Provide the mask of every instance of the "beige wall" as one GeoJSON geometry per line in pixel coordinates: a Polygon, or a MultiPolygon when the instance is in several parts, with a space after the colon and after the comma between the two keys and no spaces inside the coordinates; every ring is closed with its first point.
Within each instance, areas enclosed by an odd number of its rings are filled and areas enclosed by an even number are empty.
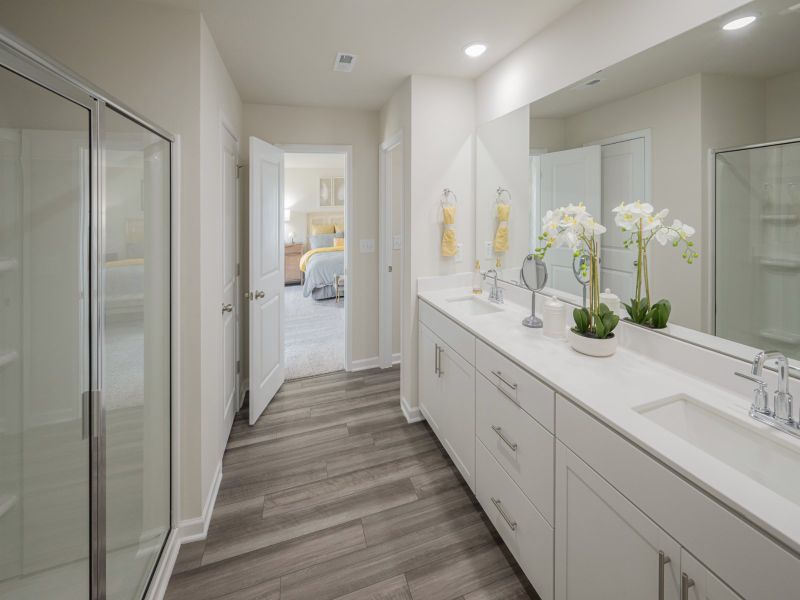
{"type": "MultiPolygon", "coordinates": [[[[378,209],[378,171],[379,111],[293,107],[252,104],[244,104],[242,159],[247,162],[247,140],[251,135],[273,144],[351,145],[353,149],[353,204],[352,225],[354,230],[348,234],[354,246],[353,259],[353,272],[348,283],[351,288],[347,302],[352,302],[352,357],[358,368],[358,361],[370,360],[378,356],[378,209]],[[360,239],[371,239],[375,241],[375,253],[362,254],[357,250],[360,239]]],[[[247,257],[246,210],[242,210],[242,259],[247,257]]],[[[242,286],[246,285],[247,268],[243,259],[243,276],[242,286]]]]}
{"type": "Polygon", "coordinates": [[[301,168],[285,168],[285,207],[291,210],[290,221],[286,226],[287,241],[289,232],[293,232],[295,242],[306,242],[308,238],[308,232],[307,217],[309,213],[344,214],[344,208],[333,209],[319,207],[320,183],[320,178],[345,177],[345,168],[310,168],[305,167],[301,168]]]}
{"type": "MultiPolygon", "coordinates": [[[[202,418],[202,477],[205,503],[220,467],[229,432],[224,425],[222,370],[223,366],[222,351],[223,346],[220,307],[223,298],[222,231],[222,154],[223,126],[229,129],[235,138],[241,139],[242,103],[204,20],[201,24],[200,105],[201,154],[200,184],[201,224],[201,330],[202,368],[201,372],[202,418]]],[[[239,310],[246,306],[240,302],[239,310]]]]}
{"type": "Polygon", "coordinates": [[[201,299],[216,289],[216,271],[199,267],[220,241],[211,227],[208,212],[217,215],[218,179],[216,168],[218,108],[226,107],[235,128],[239,101],[198,12],[145,3],[127,3],[96,0],[8,0],[3,3],[3,26],[180,138],[180,205],[179,226],[180,292],[180,448],[180,520],[200,518],[210,490],[211,478],[219,458],[220,433],[214,404],[218,373],[211,370],[200,379],[205,365],[213,364],[219,345],[201,333],[215,329],[206,327],[213,315],[201,299]]]}
{"type": "Polygon", "coordinates": [[[766,84],[766,138],[771,141],[800,138],[800,80],[800,69],[769,80],[766,84]]]}

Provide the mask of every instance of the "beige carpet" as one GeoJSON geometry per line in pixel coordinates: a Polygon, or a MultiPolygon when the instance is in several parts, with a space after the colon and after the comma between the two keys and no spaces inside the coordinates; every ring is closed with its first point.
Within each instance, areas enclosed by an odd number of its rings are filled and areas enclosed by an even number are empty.
{"type": "Polygon", "coordinates": [[[345,338],[344,300],[337,304],[333,299],[320,301],[302,297],[302,286],[286,286],[285,291],[285,355],[287,380],[344,370],[345,338]]]}

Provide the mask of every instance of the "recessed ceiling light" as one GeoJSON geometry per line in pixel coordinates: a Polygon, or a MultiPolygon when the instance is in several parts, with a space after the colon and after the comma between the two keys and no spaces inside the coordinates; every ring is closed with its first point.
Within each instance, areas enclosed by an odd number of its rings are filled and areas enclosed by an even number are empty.
{"type": "Polygon", "coordinates": [[[464,53],[471,58],[475,58],[479,57],[484,54],[487,49],[486,45],[482,43],[474,43],[467,45],[464,49],[464,53]]]}
{"type": "Polygon", "coordinates": [[[723,29],[729,31],[741,29],[753,23],[756,19],[756,17],[751,15],[735,19],[729,22],[723,26],[723,29]]]}

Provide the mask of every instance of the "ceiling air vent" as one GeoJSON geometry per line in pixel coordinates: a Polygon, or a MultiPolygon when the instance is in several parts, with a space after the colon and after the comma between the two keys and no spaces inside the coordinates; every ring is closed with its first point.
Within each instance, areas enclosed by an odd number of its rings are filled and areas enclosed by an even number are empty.
{"type": "Polygon", "coordinates": [[[357,56],[353,54],[347,53],[338,53],[335,60],[334,66],[334,70],[342,72],[351,72],[354,66],[357,61],[357,56]]]}

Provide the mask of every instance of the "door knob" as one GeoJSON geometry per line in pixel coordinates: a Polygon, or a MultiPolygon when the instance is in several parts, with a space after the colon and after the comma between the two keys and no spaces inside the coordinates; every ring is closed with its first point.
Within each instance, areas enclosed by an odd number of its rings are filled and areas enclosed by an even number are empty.
{"type": "Polygon", "coordinates": [[[223,313],[228,312],[232,312],[233,310],[233,305],[231,304],[224,304],[223,302],[222,307],[222,311],[223,313]]]}
{"type": "Polygon", "coordinates": [[[253,300],[254,296],[252,292],[244,292],[244,294],[243,295],[245,300],[253,300]]]}
{"type": "Polygon", "coordinates": [[[255,299],[260,299],[265,297],[265,293],[264,291],[258,290],[255,294],[255,299]]]}

